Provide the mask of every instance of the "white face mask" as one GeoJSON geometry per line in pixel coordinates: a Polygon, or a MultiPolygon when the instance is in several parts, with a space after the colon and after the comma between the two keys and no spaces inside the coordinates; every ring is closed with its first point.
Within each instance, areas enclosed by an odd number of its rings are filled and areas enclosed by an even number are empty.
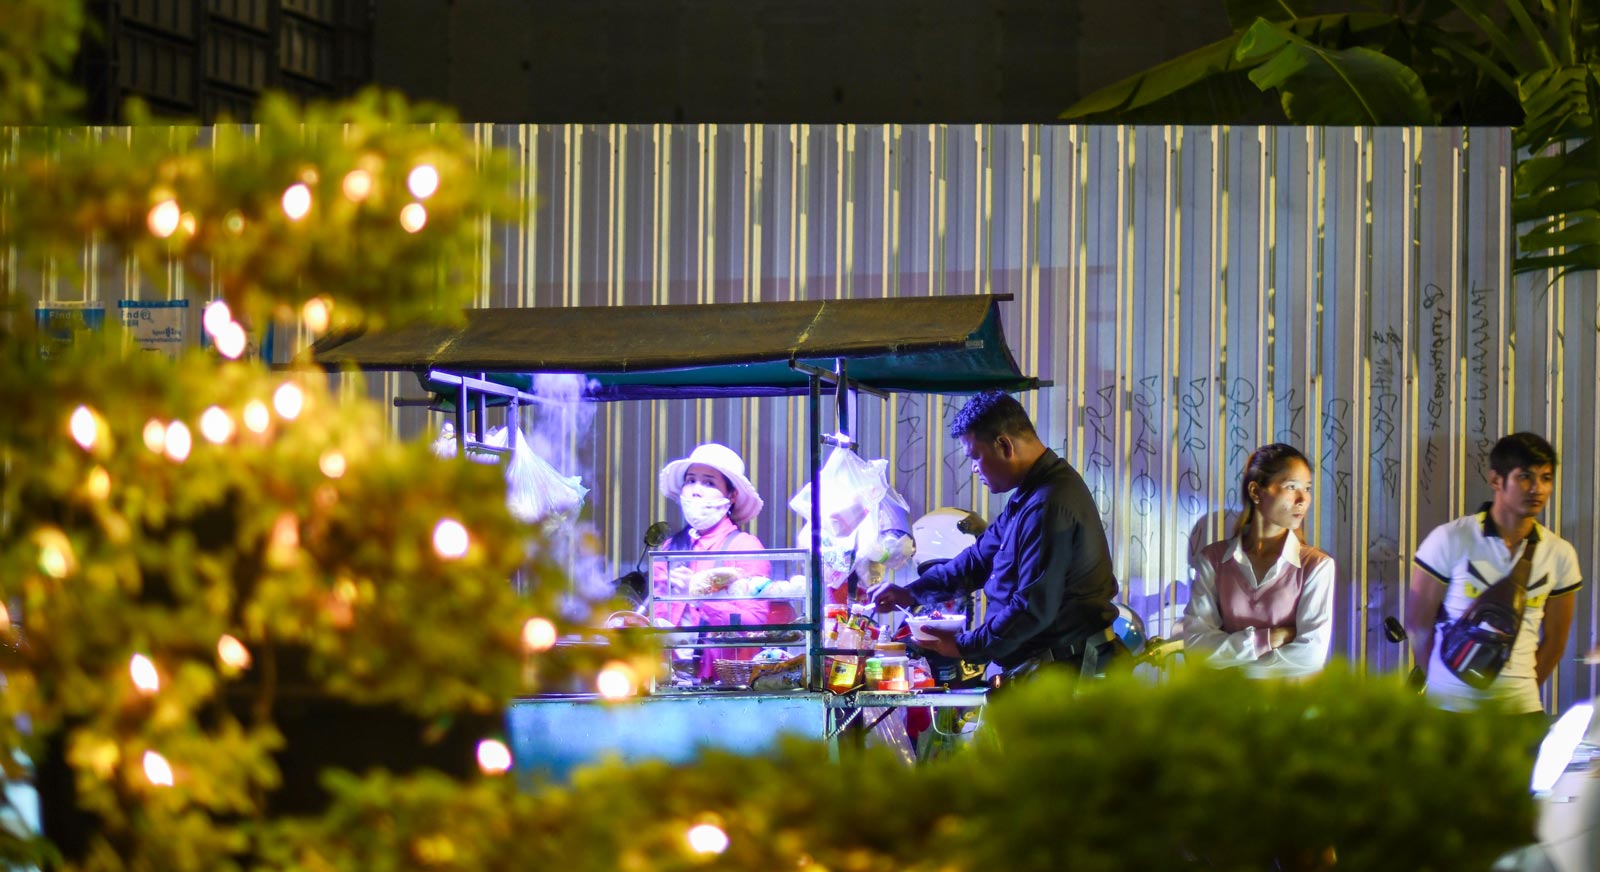
{"type": "Polygon", "coordinates": [[[689,526],[698,531],[707,530],[716,525],[728,512],[731,506],[731,500],[722,497],[712,498],[684,495],[679,500],[685,519],[689,526]]]}

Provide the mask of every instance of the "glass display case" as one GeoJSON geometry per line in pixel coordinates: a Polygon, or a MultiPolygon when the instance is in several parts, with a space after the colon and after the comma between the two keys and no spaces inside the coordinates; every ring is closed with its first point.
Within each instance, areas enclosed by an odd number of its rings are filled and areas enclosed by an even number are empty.
{"type": "Polygon", "coordinates": [[[671,667],[671,687],[778,690],[806,686],[807,630],[814,626],[809,610],[811,560],[807,548],[742,551],[650,551],[649,594],[641,610],[654,628],[667,634],[663,642],[671,667]]]}

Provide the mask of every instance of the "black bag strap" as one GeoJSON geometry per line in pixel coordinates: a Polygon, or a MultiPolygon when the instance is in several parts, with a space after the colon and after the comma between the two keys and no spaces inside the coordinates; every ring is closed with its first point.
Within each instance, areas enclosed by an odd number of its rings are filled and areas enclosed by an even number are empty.
{"type": "MultiPolygon", "coordinates": [[[[1524,541],[1521,555],[1507,575],[1480,594],[1477,602],[1463,613],[1463,620],[1468,620],[1473,617],[1478,602],[1482,602],[1490,591],[1504,584],[1509,584],[1516,589],[1514,599],[1517,624],[1520,632],[1522,616],[1526,606],[1526,594],[1537,540],[1529,538],[1524,541]]],[[[1476,576],[1476,570],[1469,570],[1476,576]]]]}

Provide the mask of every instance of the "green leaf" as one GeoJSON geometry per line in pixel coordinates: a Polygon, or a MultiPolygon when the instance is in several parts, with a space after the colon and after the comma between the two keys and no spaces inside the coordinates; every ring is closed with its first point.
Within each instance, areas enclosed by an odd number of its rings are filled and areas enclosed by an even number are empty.
{"type": "Polygon", "coordinates": [[[1580,212],[1593,209],[1600,203],[1600,184],[1593,180],[1580,181],[1573,184],[1524,196],[1517,196],[1512,202],[1512,218],[1518,224],[1570,212],[1580,212]]]}
{"type": "Polygon", "coordinates": [[[1591,85],[1596,79],[1596,65],[1580,64],[1538,70],[1517,80],[1518,97],[1524,109],[1525,119],[1516,134],[1518,147],[1538,151],[1555,141],[1588,134],[1594,126],[1595,113],[1591,85]]]}
{"type": "Polygon", "coordinates": [[[1570,247],[1600,244],[1600,221],[1579,219],[1568,222],[1564,229],[1530,233],[1520,236],[1518,240],[1519,251],[1527,252],[1540,251],[1560,247],[1570,247]]]}
{"type": "MultiPolygon", "coordinates": [[[[1060,119],[1088,122],[1159,123],[1282,123],[1279,107],[1264,106],[1261,94],[1245,77],[1256,62],[1241,62],[1234,56],[1244,33],[1236,33],[1209,45],[1194,50],[1090,94],[1060,113],[1060,119]]],[[[1357,43],[1381,45],[1401,20],[1392,15],[1377,13],[1351,13],[1299,18],[1285,25],[1291,33],[1313,42],[1341,46],[1357,43]]]]}
{"type": "Polygon", "coordinates": [[[1600,247],[1588,246],[1557,255],[1548,255],[1519,257],[1514,261],[1513,271],[1518,274],[1550,270],[1555,270],[1557,279],[1572,273],[1600,271],[1600,247]]]}
{"type": "Polygon", "coordinates": [[[1593,140],[1586,140],[1582,144],[1569,148],[1563,153],[1536,156],[1525,158],[1518,163],[1514,175],[1514,189],[1518,197],[1551,187],[1568,185],[1577,182],[1595,178],[1600,164],[1600,147],[1596,146],[1593,140]]]}
{"type": "Polygon", "coordinates": [[[1241,62],[1261,62],[1250,74],[1251,80],[1263,90],[1279,89],[1285,114],[1292,123],[1318,125],[1376,125],[1431,124],[1437,120],[1418,75],[1407,66],[1368,48],[1327,49],[1299,37],[1281,25],[1260,18],[1241,39],[1237,55],[1241,62]]]}
{"type": "Polygon", "coordinates": [[[1273,21],[1286,21],[1312,14],[1316,5],[1312,0],[1226,0],[1225,5],[1230,25],[1236,30],[1247,28],[1258,18],[1273,21]]]}

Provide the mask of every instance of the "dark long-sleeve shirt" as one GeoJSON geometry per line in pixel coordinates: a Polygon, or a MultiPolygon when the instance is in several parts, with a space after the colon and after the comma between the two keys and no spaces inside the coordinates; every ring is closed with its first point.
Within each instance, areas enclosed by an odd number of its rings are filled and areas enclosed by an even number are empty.
{"type": "Polygon", "coordinates": [[[927,572],[906,588],[922,603],[938,602],[966,594],[981,586],[989,602],[983,623],[957,635],[956,641],[966,659],[989,659],[1008,669],[1046,651],[1066,648],[1109,626],[1116,612],[1112,600],[1118,590],[1106,535],[1090,492],[1076,469],[1047,448],[994,520],[973,545],[948,562],[927,572]]]}

